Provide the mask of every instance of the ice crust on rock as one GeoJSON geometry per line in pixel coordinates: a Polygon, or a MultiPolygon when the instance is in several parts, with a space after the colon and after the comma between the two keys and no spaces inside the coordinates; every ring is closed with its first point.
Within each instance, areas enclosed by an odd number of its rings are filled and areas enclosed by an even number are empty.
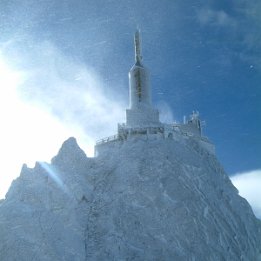
{"type": "Polygon", "coordinates": [[[87,158],[85,154],[79,147],[74,138],[70,138],[63,145],[57,156],[53,158],[51,164],[39,163],[32,169],[24,165],[20,177],[13,182],[5,200],[0,202],[0,260],[6,261],[51,260],[187,260],[257,260],[261,250],[261,229],[260,222],[254,215],[247,201],[240,196],[214,155],[210,154],[191,139],[182,140],[168,139],[133,139],[111,144],[98,158],[87,158]]]}

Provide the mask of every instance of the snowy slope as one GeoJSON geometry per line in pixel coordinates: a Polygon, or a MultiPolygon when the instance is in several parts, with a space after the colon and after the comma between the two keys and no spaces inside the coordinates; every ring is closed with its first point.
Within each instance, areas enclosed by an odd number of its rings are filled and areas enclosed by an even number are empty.
{"type": "Polygon", "coordinates": [[[74,138],[70,138],[63,145],[57,156],[52,160],[52,164],[37,163],[33,170],[24,166],[18,179],[14,181],[4,201],[0,202],[0,260],[71,260],[257,260],[261,250],[261,230],[260,221],[256,219],[247,201],[239,196],[237,191],[214,156],[208,153],[192,139],[181,140],[165,139],[145,139],[135,138],[122,142],[107,144],[98,158],[87,158],[84,153],[78,146],[74,138]]]}

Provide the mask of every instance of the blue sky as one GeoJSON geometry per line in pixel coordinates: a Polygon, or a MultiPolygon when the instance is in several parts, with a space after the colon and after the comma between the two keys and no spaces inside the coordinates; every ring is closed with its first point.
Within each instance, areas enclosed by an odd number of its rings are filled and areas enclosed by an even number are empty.
{"type": "MultiPolygon", "coordinates": [[[[128,79],[127,74],[134,61],[133,48],[133,34],[137,27],[141,28],[142,36],[144,63],[150,70],[154,105],[162,112],[162,119],[182,121],[183,115],[188,115],[193,110],[199,110],[206,125],[204,132],[215,144],[218,158],[229,175],[261,169],[261,85],[261,40],[261,3],[257,0],[248,1],[244,0],[219,1],[211,0],[161,0],[134,0],[130,1],[108,0],[73,0],[32,1],[2,0],[0,4],[0,56],[3,66],[11,75],[8,79],[8,84],[3,79],[1,87],[2,97],[6,96],[5,91],[14,73],[19,79],[16,83],[12,82],[18,101],[30,106],[29,112],[35,112],[18,126],[28,126],[30,131],[23,130],[25,134],[17,139],[25,141],[18,146],[26,146],[31,152],[29,161],[54,156],[65,136],[73,134],[86,149],[92,146],[94,140],[114,133],[117,127],[115,123],[124,121],[124,110],[128,105],[128,79]],[[44,116],[59,126],[53,127],[49,121],[36,131],[35,125],[41,126],[44,116]],[[25,135],[31,132],[39,134],[34,137],[35,147],[29,145],[30,136],[25,135]],[[57,134],[51,138],[47,134],[52,129],[57,134]],[[36,147],[46,154],[36,153],[36,147]],[[48,152],[48,146],[54,148],[48,152]]],[[[19,127],[15,126],[17,131],[12,131],[12,137],[7,140],[13,143],[11,138],[19,133],[19,127]]],[[[8,108],[3,106],[2,114],[8,115],[8,108]]],[[[18,115],[14,112],[13,121],[24,116],[18,115]]],[[[19,162],[27,160],[21,157],[19,162]]],[[[12,151],[16,148],[15,142],[12,151]]]]}

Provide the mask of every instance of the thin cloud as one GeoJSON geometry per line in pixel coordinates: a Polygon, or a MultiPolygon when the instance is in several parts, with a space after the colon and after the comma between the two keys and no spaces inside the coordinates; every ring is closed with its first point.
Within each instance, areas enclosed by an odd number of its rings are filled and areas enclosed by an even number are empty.
{"type": "Polygon", "coordinates": [[[239,191],[239,193],[242,197],[246,198],[252,207],[254,212],[257,217],[261,218],[261,170],[260,169],[256,170],[237,174],[231,177],[232,183],[236,186],[239,191]]]}
{"type": "Polygon", "coordinates": [[[233,28],[236,24],[235,20],[231,17],[224,11],[222,10],[217,10],[219,11],[203,8],[205,9],[201,9],[198,13],[198,18],[199,22],[203,25],[225,26],[233,26],[233,28]]]}
{"type": "Polygon", "coordinates": [[[261,70],[260,48],[261,38],[261,18],[260,14],[261,10],[261,2],[256,0],[247,2],[243,1],[236,1],[231,8],[232,12],[224,11],[226,10],[212,8],[208,3],[197,12],[197,20],[202,27],[209,27],[221,36],[218,44],[222,45],[222,34],[224,38],[223,43],[226,47],[237,45],[236,51],[231,50],[231,55],[236,56],[244,62],[248,64],[250,69],[256,69],[261,70]],[[242,50],[241,52],[237,52],[239,45],[242,50]]]}

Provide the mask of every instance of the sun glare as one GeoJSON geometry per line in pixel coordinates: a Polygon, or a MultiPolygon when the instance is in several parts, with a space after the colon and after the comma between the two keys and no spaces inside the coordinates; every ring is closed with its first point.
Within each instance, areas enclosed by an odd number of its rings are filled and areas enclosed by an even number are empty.
{"type": "Polygon", "coordinates": [[[18,176],[23,163],[27,164],[31,167],[35,165],[35,161],[49,161],[52,156],[56,155],[63,141],[75,133],[71,126],[66,126],[57,118],[45,109],[39,106],[26,103],[19,97],[19,87],[26,78],[26,73],[17,71],[8,66],[0,52],[0,115],[1,119],[0,152],[1,159],[0,188],[0,198],[4,198],[12,180],[18,176]]]}

